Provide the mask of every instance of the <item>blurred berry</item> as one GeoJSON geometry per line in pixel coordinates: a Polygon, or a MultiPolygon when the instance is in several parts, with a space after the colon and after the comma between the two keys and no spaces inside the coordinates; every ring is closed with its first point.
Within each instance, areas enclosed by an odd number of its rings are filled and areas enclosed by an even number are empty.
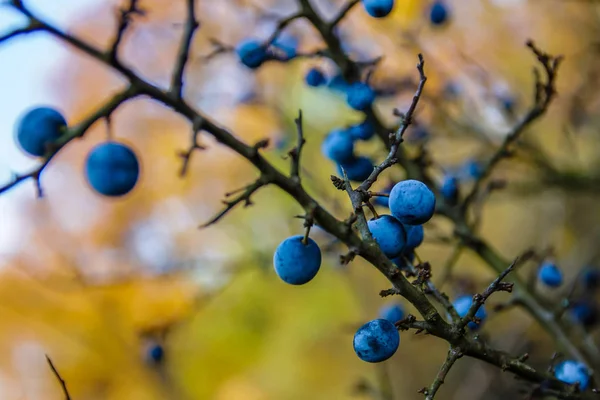
{"type": "Polygon", "coordinates": [[[404,310],[399,303],[392,303],[386,305],[382,307],[379,314],[380,318],[385,319],[389,321],[394,324],[399,321],[403,319],[405,314],[404,310]]]}
{"type": "Polygon", "coordinates": [[[359,111],[363,111],[367,109],[371,106],[375,99],[375,92],[367,83],[358,82],[351,85],[347,90],[347,102],[350,107],[354,109],[359,111]]]}
{"type": "Polygon", "coordinates": [[[433,25],[440,25],[444,24],[447,20],[449,16],[448,8],[444,1],[440,1],[438,0],[433,3],[430,10],[430,20],[433,25]]]}
{"type": "Polygon", "coordinates": [[[424,239],[424,229],[422,225],[405,225],[405,229],[407,234],[406,248],[414,250],[421,245],[424,239]]]}
{"type": "Polygon", "coordinates": [[[327,135],[322,144],[321,149],[324,156],[337,163],[342,163],[350,161],[353,159],[354,141],[349,132],[345,130],[334,130],[327,135]]]}
{"type": "MultiPolygon", "coordinates": [[[[470,308],[473,303],[473,298],[469,295],[463,295],[455,300],[453,304],[458,314],[463,319],[467,314],[470,308]]],[[[476,318],[480,319],[480,324],[476,324],[476,323],[472,321],[468,323],[468,327],[472,330],[477,330],[487,317],[487,313],[483,304],[478,310],[475,315],[476,318]]]]}
{"type": "Polygon", "coordinates": [[[164,358],[164,348],[159,344],[153,344],[148,350],[148,359],[152,362],[157,364],[161,362],[164,358]]]}
{"type": "Polygon", "coordinates": [[[440,189],[442,195],[450,204],[454,204],[457,202],[459,193],[459,182],[457,178],[453,176],[449,175],[444,178],[444,179],[440,189]]]}
{"type": "MultiPolygon", "coordinates": [[[[377,205],[384,207],[389,207],[389,197],[381,196],[377,196],[373,197],[373,202],[377,205]]],[[[394,184],[389,184],[387,187],[380,191],[381,193],[385,193],[389,194],[393,188],[394,184]]]]}
{"type": "Polygon", "coordinates": [[[273,46],[278,49],[282,52],[284,56],[284,60],[289,60],[297,56],[298,39],[294,36],[290,34],[282,34],[277,37],[277,39],[273,42],[273,46]]]}
{"type": "Polygon", "coordinates": [[[363,5],[365,9],[369,15],[375,18],[381,18],[386,16],[392,11],[394,4],[394,0],[363,0],[363,5]]]}
{"type": "Polygon", "coordinates": [[[320,69],[316,68],[311,68],[306,75],[305,80],[306,84],[312,87],[317,87],[325,84],[326,82],[326,78],[322,71],[320,69]]]}
{"type": "Polygon", "coordinates": [[[366,157],[360,156],[338,165],[338,170],[339,174],[343,177],[343,173],[342,168],[345,170],[349,180],[354,181],[361,182],[367,179],[373,170],[374,168],[372,161],[366,157]]]}
{"type": "Polygon", "coordinates": [[[587,328],[592,327],[597,321],[597,307],[590,301],[583,300],[579,300],[572,303],[569,308],[568,313],[569,317],[574,321],[581,324],[587,328]]]}
{"type": "Polygon", "coordinates": [[[350,86],[350,85],[341,74],[338,74],[334,76],[328,81],[327,85],[331,90],[339,92],[346,94],[350,86]]]}
{"type": "Polygon", "coordinates": [[[593,290],[599,287],[600,281],[600,270],[592,267],[587,267],[583,272],[581,276],[581,280],[583,287],[587,290],[593,290]]]}
{"type": "Polygon", "coordinates": [[[541,282],[547,286],[554,288],[558,287],[562,284],[563,280],[563,276],[561,271],[554,262],[546,261],[541,266],[538,272],[538,276],[541,282]]]}
{"type": "Polygon", "coordinates": [[[426,141],[430,138],[430,132],[425,126],[421,125],[415,125],[414,128],[411,128],[406,131],[403,136],[404,141],[408,144],[417,145],[415,144],[420,144],[426,141]]]}
{"type": "Polygon", "coordinates": [[[358,124],[354,125],[349,128],[350,135],[357,140],[365,140],[365,141],[370,139],[374,136],[375,132],[375,128],[372,122],[366,120],[358,124]]]}
{"type": "Polygon", "coordinates": [[[392,259],[391,260],[395,264],[402,270],[406,269],[414,263],[415,255],[413,249],[407,248],[406,248],[404,252],[399,256],[392,259]],[[410,265],[407,264],[410,263],[410,265]]]}
{"type": "Polygon", "coordinates": [[[249,68],[253,69],[257,68],[263,64],[267,60],[268,56],[266,49],[261,42],[253,39],[245,39],[236,46],[235,51],[242,64],[243,64],[249,68]]]}
{"type": "Polygon", "coordinates": [[[567,360],[558,364],[554,369],[556,378],[561,381],[570,384],[574,384],[578,382],[581,390],[585,390],[589,384],[590,374],[588,370],[585,365],[577,361],[571,360],[567,360]]]}
{"type": "Polygon", "coordinates": [[[464,163],[462,168],[462,172],[465,178],[470,179],[478,179],[482,176],[484,169],[482,163],[474,159],[469,159],[464,163]]]}

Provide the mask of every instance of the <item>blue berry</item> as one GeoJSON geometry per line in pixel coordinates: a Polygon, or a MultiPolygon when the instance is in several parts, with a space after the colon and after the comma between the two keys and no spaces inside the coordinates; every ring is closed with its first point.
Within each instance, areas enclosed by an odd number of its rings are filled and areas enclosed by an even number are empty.
{"type": "Polygon", "coordinates": [[[340,164],[338,164],[338,172],[342,177],[343,175],[342,167],[344,169],[347,175],[349,180],[354,181],[360,182],[366,180],[372,172],[374,168],[372,161],[368,157],[359,156],[348,161],[340,164]]]}
{"type": "Polygon", "coordinates": [[[297,54],[298,40],[295,36],[287,34],[282,34],[273,42],[273,46],[279,49],[284,55],[284,61],[294,58],[297,54]]]}
{"type": "Polygon", "coordinates": [[[342,163],[350,161],[353,159],[354,141],[348,131],[342,130],[333,130],[324,140],[321,147],[322,153],[328,158],[337,163],[342,163]]]}
{"type": "Polygon", "coordinates": [[[436,201],[433,192],[422,182],[415,180],[405,180],[396,184],[390,193],[389,204],[392,215],[404,224],[411,225],[418,225],[427,222],[434,215],[436,201]]]}
{"type": "MultiPolygon", "coordinates": [[[[453,304],[455,309],[460,317],[462,318],[466,316],[473,302],[472,296],[467,295],[463,295],[455,300],[453,304]]],[[[468,327],[472,330],[477,330],[487,317],[487,313],[483,304],[478,310],[474,316],[480,320],[480,325],[472,321],[468,322],[468,327]]]]}
{"type": "Polygon", "coordinates": [[[441,186],[440,191],[443,197],[450,203],[454,203],[458,200],[459,182],[457,178],[450,175],[445,177],[441,186]]]}
{"type": "Polygon", "coordinates": [[[379,314],[381,318],[389,321],[394,324],[404,318],[405,313],[401,305],[397,303],[392,303],[382,307],[379,314]]]}
{"type": "Polygon", "coordinates": [[[164,349],[161,345],[157,344],[153,344],[148,350],[148,357],[151,361],[155,363],[159,363],[163,360],[164,356],[164,349]]]}
{"type": "Polygon", "coordinates": [[[503,109],[506,113],[512,114],[515,111],[516,101],[512,96],[505,94],[499,97],[501,98],[499,99],[503,109]]]}
{"type": "Polygon", "coordinates": [[[415,257],[414,251],[412,249],[406,248],[405,249],[401,255],[397,257],[391,259],[392,262],[398,266],[398,268],[402,269],[406,269],[411,266],[414,261],[415,257]]]}
{"type": "Polygon", "coordinates": [[[584,364],[577,361],[571,360],[567,360],[558,364],[555,368],[555,377],[559,380],[568,384],[574,384],[578,382],[581,390],[585,390],[589,383],[590,375],[589,371],[584,364]]]}
{"type": "Polygon", "coordinates": [[[375,92],[370,86],[365,83],[358,82],[351,85],[347,90],[347,102],[350,107],[356,110],[362,111],[366,110],[371,106],[375,99],[375,92]]]}
{"type": "Polygon", "coordinates": [[[474,179],[478,179],[482,176],[483,172],[483,167],[479,161],[472,159],[468,160],[467,160],[463,166],[463,170],[466,177],[474,179]]]}
{"type": "Polygon", "coordinates": [[[390,358],[396,351],[400,342],[400,336],[394,325],[390,321],[383,319],[375,319],[365,324],[357,330],[354,336],[353,343],[353,347],[355,352],[360,359],[367,362],[376,363],[384,361],[390,358]]]}
{"type": "Polygon", "coordinates": [[[542,283],[550,287],[554,288],[558,287],[562,284],[563,280],[563,276],[561,270],[552,262],[547,261],[542,264],[538,272],[538,276],[542,283]]]}
{"type": "Polygon", "coordinates": [[[394,4],[394,0],[363,0],[363,5],[365,9],[369,15],[375,18],[381,18],[386,16],[392,11],[394,4]]]}
{"type": "Polygon", "coordinates": [[[407,142],[413,144],[426,141],[430,136],[430,131],[425,127],[421,125],[414,127],[414,129],[410,130],[404,135],[407,142]]]}
{"type": "Polygon", "coordinates": [[[597,269],[588,267],[581,275],[581,280],[583,285],[585,289],[589,290],[593,290],[597,288],[600,284],[600,271],[597,269]]]}
{"type": "Polygon", "coordinates": [[[325,84],[326,82],[326,78],[322,71],[320,69],[316,68],[311,68],[307,74],[305,78],[305,80],[306,84],[313,87],[317,87],[325,84]]]}
{"type": "Polygon", "coordinates": [[[368,221],[368,227],[374,239],[378,244],[383,253],[389,258],[393,258],[401,254],[405,247],[407,235],[404,227],[400,222],[390,215],[383,215],[378,218],[368,221]]]}
{"type": "Polygon", "coordinates": [[[350,87],[350,85],[341,74],[337,74],[328,81],[327,85],[331,90],[344,93],[347,93],[350,87]]]}
{"type": "Polygon", "coordinates": [[[407,233],[407,237],[406,248],[409,249],[414,249],[418,247],[423,242],[424,238],[424,229],[422,225],[405,225],[405,229],[407,233]]]}
{"type": "Polygon", "coordinates": [[[249,68],[253,69],[257,68],[263,64],[267,60],[268,56],[267,50],[262,43],[256,40],[252,39],[246,39],[238,44],[235,49],[235,51],[239,58],[242,64],[243,64],[249,68]]]}
{"type": "Polygon", "coordinates": [[[292,285],[301,285],[307,283],[315,277],[320,268],[322,258],[320,249],[314,240],[309,237],[306,245],[302,243],[304,235],[297,235],[286,239],[278,246],[274,254],[274,266],[276,274],[285,282],[292,285]]]}
{"type": "Polygon", "coordinates": [[[569,316],[576,322],[581,324],[585,327],[590,327],[596,324],[597,318],[597,310],[594,304],[588,301],[583,300],[579,300],[572,303],[569,308],[569,316]]]}
{"type": "Polygon", "coordinates": [[[452,100],[458,97],[462,92],[462,87],[456,82],[450,81],[448,82],[447,82],[443,89],[443,93],[444,97],[450,100],[452,100]]]}
{"type": "Polygon", "coordinates": [[[47,107],[37,107],[30,110],[22,116],[18,124],[16,135],[16,139],[21,149],[31,155],[40,157],[45,155],[49,145],[55,142],[62,134],[67,125],[65,118],[57,110],[47,107]]]}
{"type": "MultiPolygon", "coordinates": [[[[373,200],[375,204],[384,207],[388,207],[389,209],[389,197],[381,196],[374,196],[373,200]]],[[[389,195],[394,185],[390,183],[385,189],[381,190],[382,193],[386,193],[389,195]]]]}
{"type": "Polygon", "coordinates": [[[433,4],[430,10],[430,20],[432,24],[437,25],[441,25],[445,23],[449,17],[449,13],[446,4],[442,1],[437,1],[433,3],[433,4]]]}
{"type": "Polygon", "coordinates": [[[359,124],[354,125],[349,128],[349,132],[352,137],[357,140],[369,140],[374,136],[375,132],[375,128],[372,122],[366,120],[359,124]]]}
{"type": "Polygon", "coordinates": [[[123,144],[115,142],[106,142],[95,147],[88,155],[85,165],[85,174],[90,185],[94,190],[103,195],[113,197],[125,195],[133,189],[139,179],[140,168],[137,157],[131,148],[123,144]]]}

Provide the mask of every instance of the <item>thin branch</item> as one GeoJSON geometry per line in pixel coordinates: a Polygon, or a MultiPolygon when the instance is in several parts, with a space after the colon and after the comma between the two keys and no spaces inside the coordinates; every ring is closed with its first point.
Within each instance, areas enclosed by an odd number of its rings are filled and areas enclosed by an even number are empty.
{"type": "Polygon", "coordinates": [[[489,285],[483,293],[474,295],[472,304],[464,318],[461,319],[457,326],[461,331],[470,322],[472,321],[480,308],[493,293],[500,291],[512,292],[513,288],[513,284],[503,282],[504,278],[515,269],[518,264],[526,261],[533,256],[533,252],[529,251],[520,257],[516,258],[505,271],[504,271],[489,285]]]}
{"type": "Polygon", "coordinates": [[[119,15],[119,20],[116,32],[109,50],[109,58],[113,61],[117,61],[119,47],[124,37],[125,33],[129,27],[132,20],[133,15],[143,15],[143,11],[138,8],[138,0],[128,0],[128,6],[125,8],[119,8],[117,11],[119,15]]]}
{"type": "Polygon", "coordinates": [[[329,31],[333,31],[333,30],[346,16],[351,9],[361,1],[359,0],[350,0],[349,2],[344,5],[344,6],[338,13],[334,18],[328,25],[328,27],[329,31]]]}
{"type": "Polygon", "coordinates": [[[26,27],[18,28],[3,35],[0,35],[0,44],[11,39],[16,37],[20,35],[26,34],[38,31],[42,29],[41,25],[34,21],[30,21],[30,22],[26,27]]]}
{"type": "Polygon", "coordinates": [[[62,388],[63,393],[65,397],[65,400],[71,400],[71,398],[65,382],[54,365],[52,361],[48,355],[45,355],[46,359],[53,373],[59,382],[62,388]]]}
{"type": "Polygon", "coordinates": [[[538,59],[545,72],[545,82],[541,82],[538,70],[534,68],[535,83],[534,98],[534,104],[527,114],[513,128],[506,136],[503,142],[486,165],[482,173],[475,183],[463,202],[462,207],[464,212],[476,198],[480,190],[483,183],[491,174],[496,165],[503,159],[510,155],[510,147],[517,141],[528,126],[544,115],[554,98],[556,93],[555,86],[558,69],[562,60],[562,56],[552,56],[539,50],[532,41],[528,41],[527,45],[538,59]]]}
{"type": "Polygon", "coordinates": [[[463,358],[463,354],[459,348],[451,347],[448,353],[447,357],[445,361],[441,367],[433,383],[427,388],[422,389],[420,392],[424,394],[426,400],[433,400],[436,394],[445,381],[447,375],[458,359],[463,358]]]}
{"type": "Polygon", "coordinates": [[[446,261],[442,268],[442,272],[441,277],[439,283],[439,287],[442,288],[446,283],[451,278],[454,267],[458,261],[462,252],[464,248],[463,244],[459,242],[454,247],[450,256],[446,261]]]}
{"type": "Polygon", "coordinates": [[[177,56],[171,82],[171,93],[177,98],[181,98],[183,94],[183,77],[186,65],[190,55],[190,50],[194,34],[199,26],[196,16],[195,4],[195,0],[186,0],[187,8],[187,17],[181,42],[177,56]]]}
{"type": "MultiPolygon", "coordinates": [[[[444,307],[450,317],[452,321],[458,321],[460,318],[457,312],[449,298],[446,294],[440,291],[430,279],[430,268],[426,268],[429,275],[423,276],[417,270],[408,259],[404,256],[404,261],[408,268],[411,273],[419,276],[419,282],[425,285],[424,293],[428,294],[433,296],[440,305],[444,307]]],[[[429,263],[426,263],[428,267],[429,267],[429,263]]]]}
{"type": "Polygon", "coordinates": [[[390,141],[391,145],[389,152],[385,160],[380,165],[376,166],[369,176],[357,189],[357,191],[367,191],[375,182],[380,174],[389,167],[398,162],[397,155],[404,133],[412,121],[413,115],[423,91],[427,78],[424,72],[424,61],[423,57],[420,53],[418,56],[419,62],[416,66],[420,76],[420,80],[409,109],[403,116],[402,123],[393,135],[390,135],[391,139],[390,141]]]}
{"type": "Polygon", "coordinates": [[[225,208],[207,222],[199,226],[199,228],[204,228],[214,224],[220,220],[237,205],[243,202],[245,207],[252,205],[251,197],[256,191],[270,183],[267,177],[261,176],[253,183],[243,188],[225,194],[225,197],[229,197],[235,193],[244,192],[232,200],[224,200],[225,208]]]}
{"type": "Polygon", "coordinates": [[[265,47],[272,45],[284,29],[292,22],[297,19],[305,17],[305,12],[298,12],[298,13],[291,15],[286,18],[280,20],[277,25],[274,31],[265,42],[265,47]]]}
{"type": "Polygon", "coordinates": [[[297,135],[297,144],[293,149],[288,152],[291,160],[291,177],[299,183],[301,182],[300,173],[300,162],[302,149],[305,144],[306,140],[304,139],[303,126],[303,119],[302,110],[299,110],[298,117],[294,119],[296,127],[297,135]]]}
{"type": "Polygon", "coordinates": [[[180,172],[180,177],[184,177],[187,173],[191,160],[193,153],[198,150],[205,150],[206,147],[198,143],[198,137],[203,125],[203,120],[204,119],[200,118],[194,122],[192,127],[191,142],[189,148],[185,151],[180,152],[179,155],[182,159],[182,166],[180,172]]]}

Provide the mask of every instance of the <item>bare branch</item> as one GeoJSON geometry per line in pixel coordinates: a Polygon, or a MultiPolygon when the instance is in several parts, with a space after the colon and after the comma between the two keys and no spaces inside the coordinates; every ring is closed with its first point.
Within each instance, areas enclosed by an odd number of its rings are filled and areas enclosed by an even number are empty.
{"type": "Polygon", "coordinates": [[[252,205],[251,196],[259,189],[271,183],[265,176],[261,176],[252,184],[225,194],[225,197],[229,197],[237,193],[242,192],[241,194],[231,201],[225,200],[223,202],[226,207],[207,222],[199,226],[199,228],[204,228],[214,224],[222,218],[237,205],[243,202],[245,207],[252,205]]]}
{"type": "Polygon", "coordinates": [[[333,30],[346,16],[351,9],[361,1],[359,0],[350,0],[344,6],[334,18],[328,25],[328,27],[329,31],[333,31],[333,30]]]}
{"type": "Polygon", "coordinates": [[[533,252],[529,251],[514,260],[507,269],[500,274],[486,289],[483,293],[474,295],[472,304],[469,309],[466,315],[457,323],[457,327],[461,330],[470,322],[471,322],[480,308],[493,293],[500,291],[512,292],[513,284],[503,282],[504,278],[515,269],[518,264],[526,261],[533,256],[533,252]]]}
{"type": "Polygon", "coordinates": [[[46,355],[46,359],[53,373],[59,382],[66,400],[71,400],[71,398],[65,382],[54,365],[52,361],[48,355],[46,355]]]}
{"type": "Polygon", "coordinates": [[[193,153],[197,150],[205,150],[206,147],[198,143],[198,137],[203,125],[203,120],[204,119],[200,118],[193,122],[191,138],[191,143],[188,149],[179,153],[179,155],[182,159],[182,166],[180,172],[180,177],[184,177],[187,173],[189,166],[193,153]]]}
{"type": "Polygon", "coordinates": [[[273,44],[283,30],[291,23],[295,20],[305,17],[305,12],[300,12],[289,16],[279,21],[275,30],[265,42],[265,48],[273,44]]]}
{"type": "Polygon", "coordinates": [[[117,11],[119,15],[117,20],[119,20],[116,32],[111,45],[109,49],[109,59],[113,62],[117,61],[119,47],[130,24],[132,20],[133,15],[142,15],[145,13],[140,9],[138,7],[138,0],[128,0],[128,6],[125,8],[119,8],[117,11]]]}
{"type": "Polygon", "coordinates": [[[357,189],[357,191],[367,191],[375,182],[381,173],[388,168],[398,162],[397,157],[398,150],[402,141],[403,134],[411,123],[413,115],[423,91],[427,78],[424,72],[424,61],[423,57],[420,53],[418,56],[419,60],[417,67],[420,77],[420,81],[408,111],[404,114],[403,119],[401,124],[393,136],[390,135],[391,138],[390,143],[391,144],[389,152],[385,160],[380,165],[376,166],[369,176],[357,189]]]}
{"type": "Polygon", "coordinates": [[[181,98],[183,94],[183,77],[186,65],[190,55],[190,50],[194,34],[199,26],[199,22],[197,21],[195,7],[195,0],[186,0],[187,8],[187,18],[184,29],[183,36],[179,49],[171,81],[171,93],[177,98],[181,98]]]}
{"type": "Polygon", "coordinates": [[[489,177],[498,163],[509,155],[511,146],[517,141],[528,126],[544,115],[554,98],[556,93],[555,86],[558,69],[562,60],[562,56],[552,56],[539,50],[532,41],[528,41],[527,45],[537,57],[545,72],[545,82],[541,82],[540,74],[537,69],[534,69],[535,82],[534,93],[534,103],[531,108],[527,113],[513,128],[506,136],[503,142],[486,165],[482,173],[475,183],[463,202],[462,207],[463,211],[466,211],[470,205],[476,198],[484,181],[489,177]]]}
{"type": "Polygon", "coordinates": [[[450,370],[458,359],[460,359],[463,355],[459,348],[451,347],[449,351],[446,359],[439,371],[433,383],[427,388],[422,388],[419,392],[424,394],[426,400],[433,400],[436,394],[444,382],[446,377],[450,370]]]}
{"type": "Polygon", "coordinates": [[[296,126],[297,134],[297,143],[295,147],[287,153],[291,159],[291,177],[299,183],[301,182],[300,173],[300,166],[301,152],[304,145],[306,141],[304,138],[303,129],[302,110],[299,110],[298,116],[294,121],[296,126]]]}

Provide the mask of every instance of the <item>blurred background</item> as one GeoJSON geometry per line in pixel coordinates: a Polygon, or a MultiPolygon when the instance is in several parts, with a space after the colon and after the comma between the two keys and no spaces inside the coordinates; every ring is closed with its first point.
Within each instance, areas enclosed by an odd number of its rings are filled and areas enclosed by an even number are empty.
{"type": "MultiPolygon", "coordinates": [[[[399,351],[387,362],[373,366],[357,359],[352,348],[352,333],[390,301],[377,294],[389,286],[376,270],[360,260],[342,267],[337,259],[346,250],[317,228],[312,235],[326,252],[322,269],[316,279],[303,287],[286,286],[272,271],[272,252],[284,238],[302,232],[301,209],[286,195],[271,186],[255,194],[253,207],[236,209],[217,224],[201,230],[197,227],[221,209],[223,194],[251,182],[257,175],[253,168],[205,134],[200,139],[208,149],[194,154],[187,175],[179,177],[182,161],[178,154],[189,146],[190,127],[186,121],[153,101],[141,98],[124,104],[112,117],[112,136],[136,149],[142,162],[142,178],[132,193],[116,200],[100,197],[89,188],[81,171],[88,151],[107,138],[107,126],[99,121],[83,138],[68,145],[43,173],[44,198],[38,201],[32,181],[0,196],[0,399],[5,400],[63,399],[63,394],[43,355],[51,357],[75,399],[147,400],[162,399],[268,400],[333,399],[420,399],[417,389],[430,384],[447,354],[444,341],[403,331],[399,351]]],[[[545,51],[566,56],[558,80],[559,95],[546,117],[524,134],[523,150],[499,167],[494,176],[508,185],[480,206],[480,232],[504,257],[513,258],[528,248],[549,249],[570,282],[597,260],[599,239],[600,145],[598,110],[600,3],[590,0],[448,0],[449,21],[434,27],[429,20],[430,1],[398,0],[389,18],[371,19],[358,4],[337,29],[346,51],[359,61],[384,56],[372,74],[371,83],[386,93],[375,104],[382,121],[394,125],[393,109],[407,110],[417,83],[416,53],[423,52],[429,82],[404,146],[412,156],[427,150],[435,177],[456,172],[467,187],[475,163],[485,160],[533,101],[533,56],[523,43],[531,38],[545,51]]],[[[194,40],[183,93],[190,103],[249,143],[269,137],[268,160],[285,169],[289,163],[282,158],[295,142],[294,119],[302,108],[305,126],[304,181],[309,191],[340,219],[352,211],[346,195],[332,187],[328,179],[336,167],[320,153],[321,140],[328,132],[363,120],[334,90],[307,87],[303,76],[314,65],[334,76],[335,68],[328,60],[306,59],[267,63],[255,72],[243,67],[232,53],[214,54],[213,39],[229,47],[248,37],[267,39],[279,20],[297,10],[295,0],[199,0],[200,28],[194,40]]],[[[12,172],[24,172],[39,162],[22,154],[14,143],[14,125],[25,109],[45,103],[63,111],[71,125],[84,119],[124,83],[122,78],[92,59],[40,32],[0,44],[0,182],[9,182],[12,172]]],[[[122,48],[122,59],[149,81],[162,86],[168,84],[185,15],[184,0],[140,0],[144,16],[136,16],[122,48]]],[[[438,216],[426,225],[426,239],[418,254],[433,265],[433,277],[451,297],[483,290],[495,275],[469,251],[456,251],[450,223],[438,216]]],[[[98,0],[25,1],[38,14],[99,47],[107,45],[114,34],[119,1],[98,0]]],[[[545,367],[555,348],[549,336],[525,314],[517,309],[493,314],[482,331],[494,346],[515,354],[530,351],[533,365],[545,367]]],[[[526,385],[477,360],[463,359],[451,371],[438,399],[514,399],[526,385]]],[[[323,47],[317,32],[303,20],[292,23],[281,36],[308,53],[323,47]]],[[[6,8],[0,9],[0,35],[26,22],[16,13],[6,8]]],[[[360,144],[358,151],[380,162],[386,156],[381,143],[375,139],[360,144]]],[[[332,18],[345,1],[312,0],[324,18],[332,18]]],[[[389,169],[379,187],[403,178],[401,169],[389,169]]],[[[551,300],[562,292],[538,288],[551,300]]],[[[499,304],[507,298],[500,293],[492,299],[499,304]]]]}

